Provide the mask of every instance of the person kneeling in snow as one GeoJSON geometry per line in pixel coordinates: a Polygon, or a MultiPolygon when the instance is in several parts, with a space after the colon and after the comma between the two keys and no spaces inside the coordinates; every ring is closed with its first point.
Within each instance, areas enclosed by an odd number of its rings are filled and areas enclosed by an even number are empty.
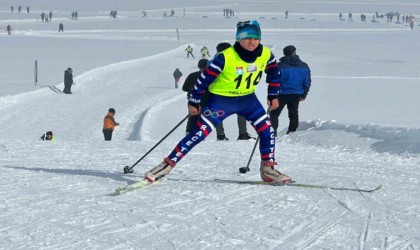
{"type": "Polygon", "coordinates": [[[47,140],[54,141],[56,140],[54,136],[53,138],[53,134],[52,131],[48,131],[40,137],[40,140],[44,140],[42,141],[47,140]]]}

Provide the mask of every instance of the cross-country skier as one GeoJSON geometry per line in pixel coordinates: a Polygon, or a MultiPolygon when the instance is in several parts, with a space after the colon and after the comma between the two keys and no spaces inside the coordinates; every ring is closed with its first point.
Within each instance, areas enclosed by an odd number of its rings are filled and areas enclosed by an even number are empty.
{"type": "Polygon", "coordinates": [[[207,56],[210,57],[209,51],[207,47],[204,46],[200,51],[202,56],[202,59],[205,59],[207,56]]]}
{"type": "Polygon", "coordinates": [[[254,20],[237,23],[236,43],[231,47],[218,54],[212,62],[199,77],[195,86],[189,95],[188,102],[189,114],[194,115],[201,114],[200,119],[190,132],[180,141],[169,155],[158,165],[145,174],[146,181],[153,182],[168,174],[183,157],[195,146],[207,137],[218,124],[227,117],[233,114],[239,114],[245,117],[254,127],[260,137],[260,150],[261,156],[260,173],[263,181],[272,182],[287,183],[291,181],[290,177],[277,171],[274,167],[277,163],[275,159],[275,138],[273,129],[265,109],[259,101],[255,93],[256,86],[262,78],[264,71],[267,75],[268,91],[267,103],[271,111],[279,106],[278,96],[280,84],[276,60],[269,48],[260,44],[261,36],[260,24],[254,20]],[[207,90],[212,94],[204,107],[200,107],[200,99],[207,90]]]}
{"type": "Polygon", "coordinates": [[[188,58],[190,54],[193,58],[195,58],[192,52],[193,52],[193,47],[192,49],[191,45],[188,45],[186,49],[184,50],[187,51],[187,58],[188,58]]]}

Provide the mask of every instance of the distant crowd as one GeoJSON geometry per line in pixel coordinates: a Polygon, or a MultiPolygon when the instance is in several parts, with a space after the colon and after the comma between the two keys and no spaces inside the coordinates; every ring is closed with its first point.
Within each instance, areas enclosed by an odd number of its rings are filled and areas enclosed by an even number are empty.
{"type": "Polygon", "coordinates": [[[226,8],[224,9],[223,10],[223,15],[226,17],[234,17],[235,15],[234,11],[235,10],[226,8]]]}
{"type": "MultiPolygon", "coordinates": [[[[18,13],[21,13],[21,11],[23,7],[19,5],[17,8],[18,13]]],[[[13,4],[10,8],[12,13],[13,13],[15,8],[14,8],[13,4]]],[[[29,13],[30,11],[30,9],[28,5],[26,8],[26,12],[29,13]]]]}
{"type": "MultiPolygon", "coordinates": [[[[394,22],[392,21],[396,19],[396,23],[409,23],[411,30],[414,28],[415,16],[411,15],[401,15],[401,13],[397,12],[392,12],[392,11],[385,14],[380,14],[376,12],[372,15],[372,19],[371,22],[375,23],[379,22],[376,20],[379,19],[386,18],[387,22],[394,22]]],[[[366,22],[367,17],[365,14],[361,13],[360,18],[362,22],[366,22]]],[[[349,12],[347,21],[352,22],[353,20],[353,16],[351,12],[349,12]]],[[[345,21],[343,17],[343,13],[339,13],[339,18],[340,20],[345,21]]]]}

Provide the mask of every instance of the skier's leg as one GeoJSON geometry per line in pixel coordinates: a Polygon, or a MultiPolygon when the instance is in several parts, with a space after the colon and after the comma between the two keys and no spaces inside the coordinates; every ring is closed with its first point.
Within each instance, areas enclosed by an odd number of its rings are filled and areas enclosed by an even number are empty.
{"type": "Polygon", "coordinates": [[[277,171],[274,167],[277,163],[275,160],[275,141],[274,130],[271,125],[270,121],[266,112],[261,104],[255,95],[251,95],[240,99],[242,101],[237,105],[242,107],[240,114],[244,116],[252,124],[259,135],[260,141],[260,148],[261,160],[260,169],[261,179],[266,182],[271,182],[286,183],[291,181],[290,177],[277,171]]]}
{"type": "Polygon", "coordinates": [[[180,141],[167,158],[170,160],[170,165],[174,166],[194,147],[206,138],[215,128],[219,124],[227,117],[235,111],[231,109],[236,105],[232,105],[228,102],[233,98],[230,98],[214,95],[212,95],[207,102],[206,106],[202,110],[200,117],[195,125],[190,132],[180,141]]]}
{"type": "Polygon", "coordinates": [[[274,154],[275,150],[275,140],[274,129],[272,128],[270,120],[265,110],[257,98],[255,94],[252,94],[241,98],[237,105],[239,106],[240,112],[237,114],[244,116],[246,120],[250,121],[250,122],[258,134],[260,138],[260,146],[261,160],[271,162],[275,165],[275,158],[274,154]]]}

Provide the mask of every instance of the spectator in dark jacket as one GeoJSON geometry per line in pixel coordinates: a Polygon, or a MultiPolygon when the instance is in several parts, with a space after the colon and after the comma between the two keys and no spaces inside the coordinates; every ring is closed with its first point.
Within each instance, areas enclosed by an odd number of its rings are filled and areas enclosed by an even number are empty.
{"type": "MultiPolygon", "coordinates": [[[[191,73],[187,76],[182,87],[183,91],[187,92],[187,97],[188,97],[195,85],[200,74],[203,72],[207,65],[208,61],[207,59],[201,59],[198,61],[198,65],[197,65],[199,70],[191,73]]],[[[199,117],[199,115],[191,115],[188,119],[186,129],[186,133],[189,133],[194,125],[195,125],[199,117]]]]}
{"type": "Polygon", "coordinates": [[[299,119],[298,114],[299,102],[305,100],[311,85],[311,74],[309,66],[305,62],[301,61],[298,55],[296,55],[296,48],[292,45],[288,45],[283,50],[284,57],[280,58],[278,68],[280,71],[280,80],[279,105],[277,109],[271,111],[270,114],[271,122],[277,137],[278,118],[283,108],[287,105],[289,120],[289,124],[287,134],[295,132],[299,124],[299,119]]]}
{"type": "Polygon", "coordinates": [[[69,67],[64,73],[64,85],[65,87],[63,91],[66,94],[72,94],[71,89],[71,87],[73,83],[73,77],[72,72],[73,72],[71,68],[69,67]]]}
{"type": "Polygon", "coordinates": [[[181,71],[177,68],[176,68],[173,74],[173,76],[175,80],[175,88],[178,88],[178,83],[182,75],[183,75],[181,71]]]}
{"type": "MultiPolygon", "coordinates": [[[[209,60],[205,59],[199,59],[197,67],[198,65],[199,70],[188,75],[182,87],[183,91],[187,92],[187,97],[189,96],[194,87],[197,82],[198,78],[205,69],[209,62],[209,60]]],[[[188,119],[186,129],[186,130],[187,135],[195,125],[200,117],[200,115],[191,115],[188,119]]],[[[225,136],[224,131],[223,123],[220,123],[220,124],[216,126],[217,140],[220,141],[228,141],[229,139],[225,136]]],[[[206,105],[207,101],[210,96],[210,92],[207,91],[202,97],[201,100],[201,105],[206,105]]]]}

